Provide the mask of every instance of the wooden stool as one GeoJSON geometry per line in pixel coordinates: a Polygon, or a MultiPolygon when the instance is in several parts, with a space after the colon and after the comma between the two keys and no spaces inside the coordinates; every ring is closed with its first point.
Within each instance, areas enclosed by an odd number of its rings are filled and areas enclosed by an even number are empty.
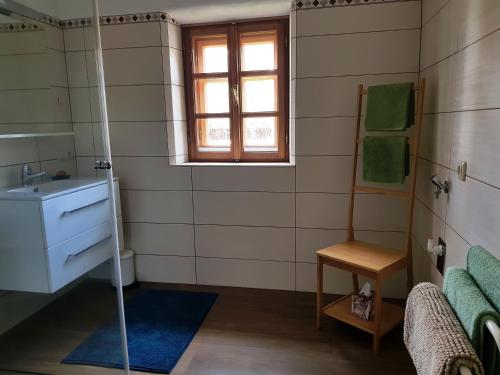
{"type": "Polygon", "coordinates": [[[365,331],[373,334],[373,351],[378,354],[380,346],[380,337],[404,320],[404,309],[400,307],[382,301],[382,283],[384,279],[403,269],[407,269],[407,286],[409,291],[413,285],[412,262],[412,232],[417,170],[417,165],[421,135],[423,106],[425,90],[425,79],[421,78],[418,86],[413,85],[413,90],[418,93],[416,106],[415,133],[414,138],[408,142],[412,150],[413,157],[411,161],[410,191],[404,191],[368,186],[357,186],[358,146],[362,141],[360,137],[360,125],[362,113],[362,107],[363,96],[369,92],[362,85],[358,86],[357,120],[356,125],[355,144],[349,204],[348,231],[347,242],[326,248],[317,252],[317,326],[319,330],[322,314],[335,318],[365,331]],[[408,221],[406,235],[406,244],[404,250],[394,250],[382,246],[354,240],[353,218],[356,193],[366,193],[381,194],[399,199],[409,199],[408,221]],[[322,303],[323,285],[323,268],[324,264],[344,270],[352,273],[354,293],[359,292],[358,275],[362,275],[375,280],[374,318],[368,322],[351,314],[351,295],[346,296],[324,307],[322,303]]]}
{"type": "Polygon", "coordinates": [[[383,280],[406,267],[406,255],[399,251],[359,241],[350,241],[317,251],[317,328],[321,329],[321,316],[324,314],[354,326],[373,335],[373,351],[378,355],[380,344],[380,337],[404,320],[404,308],[382,301],[381,289],[383,280]],[[352,273],[353,281],[353,293],[358,293],[359,286],[358,281],[358,275],[362,275],[375,280],[374,318],[369,321],[359,318],[351,313],[351,294],[343,297],[323,307],[323,264],[344,270],[352,273]]]}

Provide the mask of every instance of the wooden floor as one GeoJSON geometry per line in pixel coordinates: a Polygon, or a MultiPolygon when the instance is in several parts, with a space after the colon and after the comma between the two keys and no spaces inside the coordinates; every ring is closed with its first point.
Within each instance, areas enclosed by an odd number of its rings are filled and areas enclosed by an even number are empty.
{"type": "MultiPolygon", "coordinates": [[[[311,293],[301,293],[250,289],[156,284],[142,284],[141,288],[176,289],[218,292],[219,296],[198,333],[172,373],[174,375],[271,375],[370,374],[416,374],[402,340],[402,328],[398,327],[383,338],[381,354],[377,357],[372,356],[371,336],[349,326],[326,318],[323,331],[315,330],[315,295],[311,293]]],[[[87,366],[61,365],[60,361],[102,324],[116,316],[115,292],[106,284],[87,281],[54,302],[41,311],[0,337],[0,375],[34,374],[89,375],[117,375],[123,372],[119,370],[87,366]]],[[[126,292],[126,298],[136,293],[138,289],[126,292]]]]}

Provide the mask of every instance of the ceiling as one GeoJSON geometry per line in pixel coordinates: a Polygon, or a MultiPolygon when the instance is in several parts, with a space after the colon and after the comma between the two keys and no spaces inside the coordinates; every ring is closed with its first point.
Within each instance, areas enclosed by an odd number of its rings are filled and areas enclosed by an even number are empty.
{"type": "Polygon", "coordinates": [[[291,2],[290,0],[100,0],[100,11],[102,15],[125,14],[130,13],[156,11],[163,11],[169,14],[181,24],[186,24],[212,22],[277,16],[289,14],[291,2]]]}

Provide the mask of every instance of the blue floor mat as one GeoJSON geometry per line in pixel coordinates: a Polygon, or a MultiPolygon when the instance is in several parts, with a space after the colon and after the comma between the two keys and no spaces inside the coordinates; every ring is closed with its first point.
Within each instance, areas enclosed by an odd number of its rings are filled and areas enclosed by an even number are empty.
{"type": "MultiPolygon", "coordinates": [[[[217,297],[217,294],[207,293],[158,290],[145,290],[125,301],[125,308],[130,365],[131,370],[161,373],[170,373],[194,337],[217,297]]],[[[67,364],[78,364],[117,368],[123,368],[118,320],[119,319],[98,329],[68,356],[61,362],[67,364]]]]}

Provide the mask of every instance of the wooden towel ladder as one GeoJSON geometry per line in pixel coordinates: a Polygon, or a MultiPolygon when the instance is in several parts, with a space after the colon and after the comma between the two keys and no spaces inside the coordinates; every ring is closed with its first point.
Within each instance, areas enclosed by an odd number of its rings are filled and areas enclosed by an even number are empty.
{"type": "Polygon", "coordinates": [[[321,315],[326,315],[337,319],[373,334],[373,351],[378,354],[380,345],[380,337],[404,320],[404,308],[382,301],[382,286],[383,280],[401,270],[407,269],[407,282],[408,292],[413,286],[412,255],[412,230],[418,159],[422,128],[422,118],[425,89],[425,79],[421,78],[417,86],[412,87],[416,94],[416,112],[414,136],[409,140],[411,160],[410,169],[410,191],[403,191],[357,185],[358,146],[362,141],[360,137],[360,131],[363,103],[363,98],[368,92],[361,83],[358,87],[358,97],[355,148],[353,162],[353,170],[349,202],[348,231],[347,242],[342,243],[317,251],[317,328],[321,328],[321,315]],[[353,222],[356,193],[373,193],[410,199],[405,245],[404,251],[355,240],[353,222]],[[324,307],[322,302],[323,290],[323,265],[329,265],[352,273],[353,287],[353,293],[357,293],[359,288],[358,275],[363,275],[375,281],[374,318],[368,321],[358,318],[351,313],[351,295],[345,296],[324,307]]]}

